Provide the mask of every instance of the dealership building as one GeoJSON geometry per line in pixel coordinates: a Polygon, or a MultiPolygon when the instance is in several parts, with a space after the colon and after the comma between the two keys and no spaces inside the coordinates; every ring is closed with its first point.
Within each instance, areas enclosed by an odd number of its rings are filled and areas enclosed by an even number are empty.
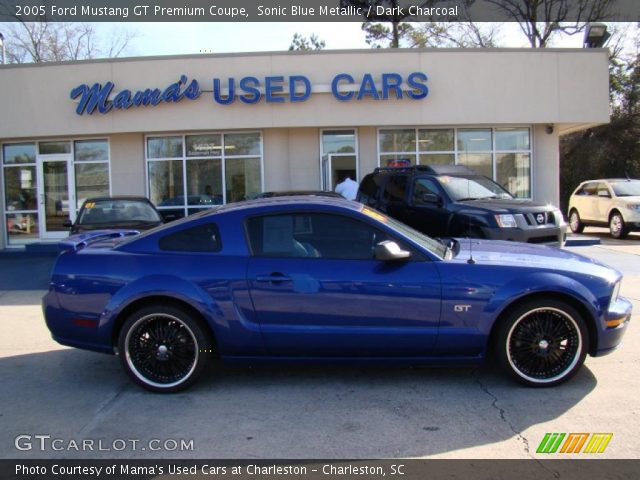
{"type": "Polygon", "coordinates": [[[375,168],[409,162],[413,164],[464,164],[496,180],[519,197],[559,204],[559,136],[609,121],[608,54],[605,49],[412,49],[197,55],[0,66],[0,214],[0,249],[22,248],[31,243],[54,242],[68,234],[63,221],[74,218],[83,200],[92,196],[127,195],[146,196],[166,215],[184,216],[218,204],[243,200],[263,191],[292,190],[332,190],[345,174],[360,179],[375,168]]]}

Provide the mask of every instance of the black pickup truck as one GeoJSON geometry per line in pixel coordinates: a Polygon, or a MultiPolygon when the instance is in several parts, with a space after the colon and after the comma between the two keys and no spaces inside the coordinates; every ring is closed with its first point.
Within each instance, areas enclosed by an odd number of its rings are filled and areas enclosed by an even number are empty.
{"type": "Polygon", "coordinates": [[[364,204],[379,210],[432,237],[468,237],[563,245],[566,239],[567,226],[558,208],[515,198],[504,188],[492,180],[464,166],[458,165],[435,165],[398,168],[379,168],[364,177],[360,185],[357,200],[364,204]]]}

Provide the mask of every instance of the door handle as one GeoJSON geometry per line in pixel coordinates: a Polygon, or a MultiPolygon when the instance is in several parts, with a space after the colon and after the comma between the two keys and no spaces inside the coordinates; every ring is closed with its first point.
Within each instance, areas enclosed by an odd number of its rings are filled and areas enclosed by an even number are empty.
{"type": "Polygon", "coordinates": [[[256,281],[261,282],[279,283],[291,281],[291,278],[279,272],[275,272],[268,275],[260,275],[256,276],[256,281]]]}

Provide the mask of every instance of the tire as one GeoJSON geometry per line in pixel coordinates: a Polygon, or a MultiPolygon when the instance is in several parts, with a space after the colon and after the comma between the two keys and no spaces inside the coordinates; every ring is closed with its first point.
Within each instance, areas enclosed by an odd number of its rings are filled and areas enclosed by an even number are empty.
{"type": "Polygon", "coordinates": [[[132,314],[125,322],[119,334],[118,341],[119,355],[122,366],[135,383],[150,391],[165,393],[181,391],[192,385],[208,364],[213,350],[213,343],[208,333],[192,315],[178,308],[171,306],[158,305],[143,308],[132,314]]]}
{"type": "Polygon", "coordinates": [[[627,237],[629,231],[626,225],[622,216],[619,212],[615,211],[611,215],[609,221],[609,228],[611,237],[618,239],[623,239],[627,237]]]}
{"type": "Polygon", "coordinates": [[[519,382],[530,387],[551,387],[562,383],[574,376],[584,363],[589,343],[588,332],[583,318],[575,309],[565,302],[552,299],[537,299],[519,305],[502,319],[496,334],[495,352],[499,363],[508,374],[519,382]]]}
{"type": "Polygon", "coordinates": [[[581,233],[584,231],[585,225],[581,222],[579,214],[576,209],[572,209],[569,215],[569,224],[570,228],[573,233],[581,233]]]}

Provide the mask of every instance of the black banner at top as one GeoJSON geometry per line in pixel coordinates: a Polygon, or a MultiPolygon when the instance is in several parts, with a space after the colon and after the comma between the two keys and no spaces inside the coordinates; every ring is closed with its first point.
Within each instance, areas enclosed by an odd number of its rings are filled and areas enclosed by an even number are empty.
{"type": "MultiPolygon", "coordinates": [[[[498,22],[520,21],[513,14],[518,10],[526,12],[532,8],[532,0],[299,0],[295,1],[275,0],[106,0],[0,0],[0,21],[99,22],[321,22],[357,22],[367,19],[377,21],[451,22],[455,21],[498,22]]],[[[640,22],[640,0],[540,0],[534,13],[539,21],[582,22],[595,21],[640,22]]]]}

